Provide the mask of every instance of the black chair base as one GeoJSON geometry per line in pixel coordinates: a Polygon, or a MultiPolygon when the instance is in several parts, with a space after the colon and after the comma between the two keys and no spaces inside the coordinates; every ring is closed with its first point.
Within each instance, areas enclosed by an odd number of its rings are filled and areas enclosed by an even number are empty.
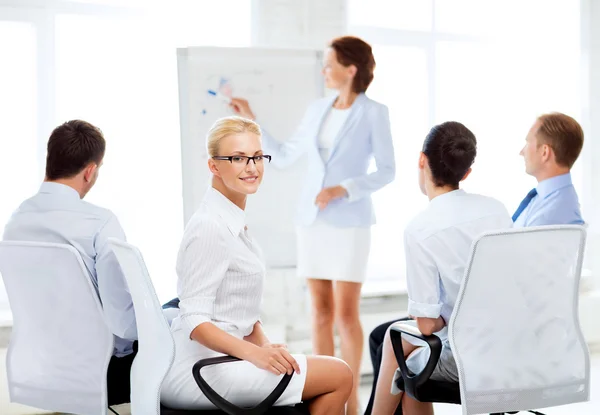
{"type": "MultiPolygon", "coordinates": [[[[461,404],[459,383],[429,380],[417,388],[419,401],[426,402],[431,402],[453,404],[461,405],[461,404]]],[[[398,388],[404,390],[404,380],[401,378],[396,381],[398,388]]],[[[517,414],[519,411],[516,412],[497,413],[489,414],[492,415],[502,415],[517,414]]],[[[520,411],[521,412],[528,412],[535,415],[545,415],[540,412],[530,410],[528,411],[520,411]]],[[[395,413],[395,415],[402,415],[402,410],[399,408],[395,413]]]]}
{"type": "MultiPolygon", "coordinates": [[[[417,388],[417,400],[424,402],[433,402],[455,404],[461,404],[459,383],[455,382],[450,382],[429,380],[417,388]]],[[[404,382],[402,378],[395,381],[399,389],[404,390],[404,382]]]]}
{"type": "MultiPolygon", "coordinates": [[[[299,404],[295,406],[275,407],[270,408],[266,413],[266,415],[311,415],[306,404],[299,404]]],[[[211,410],[186,410],[172,409],[161,405],[161,415],[223,415],[227,413],[217,409],[211,410]]]]}
{"type": "Polygon", "coordinates": [[[520,411],[501,413],[494,413],[489,415],[501,415],[516,414],[520,412],[528,412],[535,415],[544,415],[543,413],[532,410],[527,410],[529,411],[520,411]]]}

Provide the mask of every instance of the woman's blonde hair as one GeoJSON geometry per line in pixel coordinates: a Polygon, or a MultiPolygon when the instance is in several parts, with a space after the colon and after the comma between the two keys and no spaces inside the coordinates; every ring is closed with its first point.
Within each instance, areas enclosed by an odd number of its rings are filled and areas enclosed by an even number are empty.
{"type": "Polygon", "coordinates": [[[259,125],[255,122],[251,120],[237,116],[231,116],[227,117],[221,118],[214,123],[208,132],[207,137],[207,149],[210,157],[214,157],[219,155],[219,145],[222,139],[230,135],[248,132],[253,133],[261,137],[261,131],[259,125]]]}

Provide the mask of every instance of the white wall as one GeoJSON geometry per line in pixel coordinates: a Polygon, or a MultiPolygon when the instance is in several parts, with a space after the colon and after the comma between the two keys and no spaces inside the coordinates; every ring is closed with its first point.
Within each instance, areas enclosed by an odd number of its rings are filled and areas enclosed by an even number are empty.
{"type": "Polygon", "coordinates": [[[594,272],[595,287],[600,289],[600,208],[600,163],[597,162],[600,158],[600,2],[593,0],[581,0],[582,8],[582,79],[584,128],[586,133],[583,158],[584,174],[584,191],[582,197],[582,203],[587,215],[586,219],[589,223],[588,234],[588,248],[587,259],[594,272]]]}
{"type": "Polygon", "coordinates": [[[581,78],[583,125],[586,134],[584,148],[582,156],[584,181],[584,190],[581,196],[581,203],[586,215],[586,220],[589,224],[587,244],[586,263],[591,272],[588,283],[580,299],[580,319],[587,341],[597,348],[600,343],[600,325],[596,317],[600,315],[600,211],[598,207],[600,203],[600,150],[600,2],[593,0],[581,0],[582,32],[582,74],[581,78]]]}
{"type": "Polygon", "coordinates": [[[252,20],[252,45],[257,46],[292,48],[310,48],[320,50],[324,48],[329,40],[345,33],[347,25],[347,5],[345,0],[253,0],[252,20]]]}

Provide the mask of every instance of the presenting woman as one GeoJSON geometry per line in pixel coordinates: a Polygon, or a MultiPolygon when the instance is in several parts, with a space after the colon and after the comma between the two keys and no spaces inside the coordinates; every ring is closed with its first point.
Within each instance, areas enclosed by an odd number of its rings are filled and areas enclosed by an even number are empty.
{"type": "MultiPolygon", "coordinates": [[[[273,155],[273,163],[280,168],[289,165],[308,152],[309,165],[300,199],[297,236],[297,261],[298,275],[307,278],[312,300],[313,351],[317,354],[334,356],[333,326],[335,322],[341,341],[341,356],[352,368],[356,382],[347,407],[347,414],[355,415],[358,410],[357,388],[363,344],[363,334],[359,319],[359,305],[361,286],[365,279],[370,247],[371,227],[375,222],[371,194],[393,181],[395,173],[394,151],[387,107],[367,97],[365,93],[373,78],[375,62],[370,45],[356,37],[345,36],[333,40],[325,52],[322,72],[326,87],[338,91],[335,96],[319,99],[310,105],[296,131],[290,139],[280,143],[263,130],[264,150],[273,155]],[[375,160],[376,170],[369,171],[370,161],[375,160]]],[[[248,119],[256,119],[247,100],[235,97],[230,104],[236,113],[248,119]]]]}

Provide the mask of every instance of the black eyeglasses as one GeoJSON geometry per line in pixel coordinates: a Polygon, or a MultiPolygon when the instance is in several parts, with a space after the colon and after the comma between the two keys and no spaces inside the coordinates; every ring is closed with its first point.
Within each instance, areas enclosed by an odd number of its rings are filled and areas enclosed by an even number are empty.
{"type": "Polygon", "coordinates": [[[238,155],[234,156],[216,156],[212,159],[219,160],[226,160],[233,164],[240,165],[248,165],[251,159],[255,164],[262,164],[266,159],[270,164],[271,156],[269,155],[245,156],[238,155]]]}

